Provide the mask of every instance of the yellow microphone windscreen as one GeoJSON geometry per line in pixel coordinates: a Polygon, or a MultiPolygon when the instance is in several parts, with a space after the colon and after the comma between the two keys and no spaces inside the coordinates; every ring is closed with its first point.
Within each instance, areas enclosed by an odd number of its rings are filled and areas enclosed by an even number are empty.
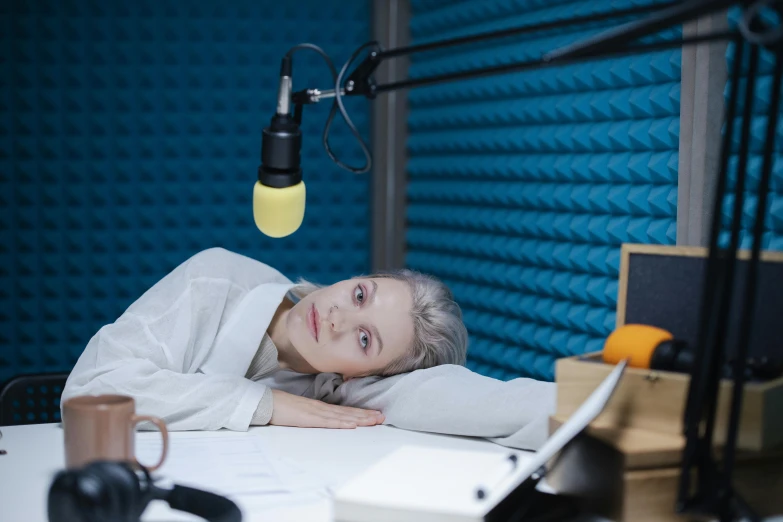
{"type": "Polygon", "coordinates": [[[663,329],[652,326],[640,324],[628,324],[620,327],[610,334],[606,341],[602,355],[603,361],[609,364],[616,364],[629,357],[629,366],[639,368],[649,368],[653,353],[662,342],[673,339],[673,334],[663,329]]]}
{"type": "Polygon", "coordinates": [[[253,192],[253,212],[255,223],[261,232],[270,237],[277,238],[288,236],[296,231],[302,223],[305,209],[306,191],[304,181],[293,186],[282,188],[274,188],[263,185],[256,181],[253,192]]]}

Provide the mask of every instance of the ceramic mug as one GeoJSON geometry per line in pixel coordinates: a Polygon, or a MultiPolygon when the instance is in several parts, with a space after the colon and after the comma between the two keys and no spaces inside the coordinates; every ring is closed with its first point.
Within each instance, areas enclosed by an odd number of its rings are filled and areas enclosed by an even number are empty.
{"type": "Polygon", "coordinates": [[[96,460],[125,461],[140,465],[135,455],[135,439],[136,425],[141,422],[148,421],[156,425],[161,432],[163,444],[162,452],[159,461],[153,466],[147,468],[152,472],[164,464],[168,449],[168,432],[165,423],[160,418],[135,414],[135,402],[132,397],[120,395],[75,396],[63,403],[62,419],[64,434],[66,465],[68,469],[79,468],[96,460]]]}

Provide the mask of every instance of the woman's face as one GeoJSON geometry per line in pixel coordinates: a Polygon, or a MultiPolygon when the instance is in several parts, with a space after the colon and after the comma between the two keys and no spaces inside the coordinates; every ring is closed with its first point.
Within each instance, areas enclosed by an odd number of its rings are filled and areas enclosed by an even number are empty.
{"type": "Polygon", "coordinates": [[[292,308],[286,321],[286,327],[291,344],[308,363],[319,372],[339,373],[347,377],[376,373],[407,352],[413,344],[413,323],[410,313],[412,306],[412,295],[406,282],[383,278],[373,279],[359,278],[343,281],[318,290],[305,297],[292,308]]]}

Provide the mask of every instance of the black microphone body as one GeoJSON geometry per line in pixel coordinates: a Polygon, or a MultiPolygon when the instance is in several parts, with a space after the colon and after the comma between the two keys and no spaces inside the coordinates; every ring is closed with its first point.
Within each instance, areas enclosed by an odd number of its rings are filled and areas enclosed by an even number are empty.
{"type": "Polygon", "coordinates": [[[302,181],[301,160],[301,154],[302,136],[299,124],[290,114],[290,102],[292,86],[292,59],[287,54],[281,61],[280,77],[276,113],[272,118],[269,126],[262,130],[262,140],[261,163],[258,170],[258,181],[264,185],[274,188],[283,188],[295,185],[302,181]]]}
{"type": "Polygon", "coordinates": [[[689,373],[693,367],[694,361],[693,352],[687,349],[687,344],[676,340],[662,341],[653,351],[650,362],[650,368],[665,371],[682,372],[689,373]]]}
{"type": "MultiPolygon", "coordinates": [[[[695,357],[693,351],[689,349],[686,343],[679,341],[665,341],[654,350],[650,365],[651,369],[687,373],[691,373],[695,364],[695,357]]],[[[752,358],[746,359],[745,378],[750,381],[762,381],[776,378],[783,374],[783,365],[779,362],[766,357],[756,359],[752,358]]],[[[736,360],[732,359],[724,363],[721,372],[722,379],[734,379],[736,360]]]]}
{"type": "Polygon", "coordinates": [[[263,129],[262,138],[261,164],[258,169],[258,179],[261,184],[274,188],[284,188],[296,185],[302,181],[301,158],[302,134],[299,126],[290,115],[275,114],[272,118],[269,126],[263,129]]]}

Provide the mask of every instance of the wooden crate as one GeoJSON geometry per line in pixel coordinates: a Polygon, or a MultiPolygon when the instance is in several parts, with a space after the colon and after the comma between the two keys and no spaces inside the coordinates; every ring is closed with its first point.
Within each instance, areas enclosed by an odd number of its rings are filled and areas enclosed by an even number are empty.
{"type": "MultiPolygon", "coordinates": [[[[618,328],[629,320],[628,313],[651,321],[644,323],[668,329],[679,339],[681,335],[693,342],[694,310],[700,300],[699,288],[683,289],[687,282],[679,281],[675,288],[661,288],[688,264],[687,281],[696,281],[693,263],[707,255],[706,248],[650,245],[622,244],[616,316],[618,328]],[[680,316],[690,314],[686,325],[678,321],[680,316]],[[689,303],[684,308],[676,304],[678,300],[689,303]],[[642,262],[647,263],[645,270],[640,270],[642,262]],[[649,313],[640,313],[640,308],[646,308],[649,313]]],[[[601,424],[634,427],[677,436],[683,432],[683,416],[690,379],[689,374],[627,368],[613,397],[597,421],[601,424]]],[[[745,387],[737,448],[758,451],[783,445],[783,382],[783,377],[763,383],[747,383],[745,387]]],[[[602,363],[600,352],[557,360],[555,370],[557,389],[557,416],[570,416],[614,367],[602,363]]],[[[766,346],[775,354],[783,351],[783,335],[777,335],[783,311],[773,309],[783,305],[783,252],[762,252],[760,270],[766,272],[765,288],[758,292],[767,300],[756,305],[766,314],[759,325],[766,346]]],[[[732,383],[725,379],[720,383],[715,437],[719,444],[724,441],[730,407],[732,383]]],[[[740,251],[737,262],[749,260],[749,251],[740,251]]],[[[760,351],[758,338],[752,348],[760,351]]]]}
{"type": "MultiPolygon", "coordinates": [[[[547,482],[559,492],[580,498],[587,509],[617,522],[682,522],[701,519],[695,517],[677,514],[675,509],[680,473],[679,465],[684,444],[683,437],[633,428],[620,428],[594,423],[572,441],[550,464],[547,482]]],[[[757,512],[763,516],[783,513],[783,449],[777,451],[757,452],[742,452],[737,455],[735,470],[735,487],[757,512]]],[[[550,432],[554,432],[566,419],[555,416],[550,419],[550,432]]]]}
{"type": "MultiPolygon", "coordinates": [[[[610,401],[596,420],[598,424],[620,427],[632,427],[676,436],[683,433],[683,416],[690,378],[688,374],[631,368],[627,368],[610,401]]],[[[747,383],[744,390],[743,401],[737,448],[759,451],[775,447],[783,443],[783,377],[763,383],[747,383]]],[[[610,373],[614,366],[602,363],[600,352],[557,360],[555,368],[555,378],[557,385],[557,417],[568,417],[580,406],[585,399],[610,373]]],[[[716,442],[720,445],[724,442],[730,407],[732,382],[725,380],[720,383],[715,435],[716,442]]]]}

